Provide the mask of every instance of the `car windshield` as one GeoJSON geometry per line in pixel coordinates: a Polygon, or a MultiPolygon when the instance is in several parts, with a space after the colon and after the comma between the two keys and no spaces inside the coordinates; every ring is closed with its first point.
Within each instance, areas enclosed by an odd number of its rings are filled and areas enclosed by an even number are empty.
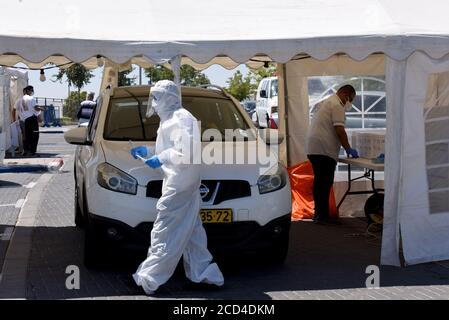
{"type": "Polygon", "coordinates": [[[274,79],[271,84],[271,97],[277,97],[278,95],[278,80],[276,79],[274,79]]]}
{"type": "Polygon", "coordinates": [[[256,102],[252,101],[250,102],[245,102],[244,105],[246,109],[252,109],[256,107],[256,102]]]}
{"type": "MultiPolygon", "coordinates": [[[[147,97],[112,98],[110,102],[109,108],[104,130],[104,138],[107,140],[116,140],[155,141],[159,124],[159,117],[155,115],[148,119],[145,117],[147,102],[147,97]]],[[[255,140],[254,134],[237,107],[228,99],[206,97],[188,96],[182,96],[182,105],[196,117],[201,123],[202,136],[207,129],[214,129],[220,132],[224,141],[235,140],[255,140]]]]}

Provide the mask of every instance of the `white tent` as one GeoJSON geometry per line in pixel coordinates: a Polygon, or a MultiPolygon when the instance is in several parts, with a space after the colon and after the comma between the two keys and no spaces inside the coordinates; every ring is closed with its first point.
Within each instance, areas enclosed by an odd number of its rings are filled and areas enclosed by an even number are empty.
{"type": "Polygon", "coordinates": [[[6,151],[12,151],[21,145],[20,139],[21,137],[20,128],[18,122],[11,123],[11,116],[14,105],[18,98],[22,96],[23,89],[28,83],[28,74],[24,71],[0,67],[0,164],[2,164],[5,156],[6,151]]]}
{"type": "Polygon", "coordinates": [[[308,115],[304,77],[316,74],[385,74],[387,90],[387,131],[385,181],[386,194],[382,257],[382,264],[399,265],[399,243],[401,234],[404,257],[407,264],[449,259],[449,134],[447,129],[449,120],[447,91],[449,66],[449,24],[447,20],[448,0],[433,0],[425,2],[414,0],[321,0],[237,1],[197,0],[193,2],[132,0],[118,4],[106,0],[96,1],[83,0],[68,4],[61,0],[4,2],[0,36],[0,64],[9,66],[21,60],[33,67],[40,67],[49,61],[59,65],[72,62],[95,63],[97,56],[108,61],[104,82],[113,82],[116,65],[164,63],[177,57],[201,69],[212,63],[218,63],[230,68],[242,62],[256,67],[268,59],[279,63],[281,131],[287,132],[287,142],[282,148],[285,158],[294,163],[304,157],[303,147],[308,115]]]}

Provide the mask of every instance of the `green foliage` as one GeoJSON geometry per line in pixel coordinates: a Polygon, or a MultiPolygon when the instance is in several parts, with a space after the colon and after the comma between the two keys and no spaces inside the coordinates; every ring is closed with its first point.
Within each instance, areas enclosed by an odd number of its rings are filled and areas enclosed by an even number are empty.
{"type": "Polygon", "coordinates": [[[250,95],[253,89],[253,85],[251,83],[251,77],[252,76],[248,75],[244,78],[242,74],[238,69],[235,74],[227,81],[228,85],[227,92],[233,96],[238,100],[241,101],[247,99],[250,95]]]}
{"type": "Polygon", "coordinates": [[[264,78],[276,76],[276,64],[269,64],[268,68],[262,67],[258,69],[250,71],[245,78],[238,69],[235,74],[227,81],[228,85],[227,91],[237,99],[240,101],[250,98],[256,91],[261,80],[264,78]]]}
{"type": "Polygon", "coordinates": [[[76,113],[80,104],[86,97],[86,92],[83,92],[84,98],[81,92],[81,88],[90,83],[90,79],[94,77],[93,73],[86,68],[82,65],[78,63],[72,65],[66,69],[60,69],[59,73],[55,76],[56,80],[61,82],[65,74],[69,86],[73,85],[77,88],[78,92],[70,92],[70,94],[66,101],[66,103],[64,106],[64,113],[72,119],[76,119],[76,113]]]}
{"type": "Polygon", "coordinates": [[[91,78],[94,77],[93,73],[80,64],[77,63],[72,65],[66,69],[61,69],[57,75],[55,75],[56,80],[62,81],[64,74],[67,78],[67,81],[69,84],[74,86],[80,91],[82,87],[89,83],[91,78]]]}
{"type": "Polygon", "coordinates": [[[82,101],[86,100],[87,92],[84,91],[79,93],[73,91],[72,93],[71,91],[69,96],[65,101],[63,109],[64,115],[69,118],[73,120],[77,120],[76,116],[79,108],[80,106],[80,101],[82,101]]]}
{"type": "Polygon", "coordinates": [[[118,86],[130,86],[135,85],[136,79],[136,77],[128,77],[128,76],[133,70],[133,69],[131,70],[126,70],[118,73],[118,86]]]}
{"type": "Polygon", "coordinates": [[[253,70],[250,71],[250,76],[253,80],[255,83],[256,90],[260,82],[263,78],[272,77],[276,76],[276,73],[277,69],[276,64],[272,63],[269,63],[268,68],[263,67],[253,70]]]}
{"type": "MultiPolygon", "coordinates": [[[[197,86],[206,84],[210,84],[210,80],[200,71],[195,70],[194,68],[188,65],[182,65],[180,69],[181,80],[181,84],[187,86],[197,86]]],[[[174,80],[174,76],[173,72],[169,69],[163,66],[155,66],[144,70],[146,75],[150,79],[153,84],[160,80],[174,80]]]]}

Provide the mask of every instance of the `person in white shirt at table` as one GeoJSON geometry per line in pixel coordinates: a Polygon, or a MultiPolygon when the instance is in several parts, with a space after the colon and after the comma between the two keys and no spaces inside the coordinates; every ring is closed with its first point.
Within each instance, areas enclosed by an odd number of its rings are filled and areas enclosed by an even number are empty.
{"type": "Polygon", "coordinates": [[[341,145],[346,151],[347,155],[354,158],[358,158],[358,154],[357,150],[351,148],[345,129],[345,112],[352,108],[352,103],[356,95],[355,89],[350,85],[345,85],[338,90],[336,94],[328,98],[320,103],[310,126],[307,139],[307,154],[313,168],[314,175],[313,194],[315,205],[314,222],[318,224],[341,224],[338,220],[330,217],[329,210],[329,201],[330,193],[334,180],[335,171],[341,145]]]}

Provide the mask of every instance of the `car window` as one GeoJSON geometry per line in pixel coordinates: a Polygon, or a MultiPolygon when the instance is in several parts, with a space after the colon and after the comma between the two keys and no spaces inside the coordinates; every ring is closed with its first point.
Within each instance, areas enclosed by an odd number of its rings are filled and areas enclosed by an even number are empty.
{"type": "Polygon", "coordinates": [[[251,129],[244,119],[243,116],[235,105],[228,99],[211,98],[201,97],[183,97],[183,106],[194,115],[197,119],[201,121],[201,129],[203,134],[206,129],[217,129],[227,141],[230,136],[226,132],[227,129],[235,130],[236,133],[241,135],[240,138],[250,140],[254,140],[254,137],[248,131],[251,129]]]}
{"type": "Polygon", "coordinates": [[[92,111],[92,115],[89,120],[88,129],[88,134],[87,139],[88,141],[92,141],[94,140],[98,124],[98,121],[102,103],[103,101],[103,95],[100,95],[97,99],[94,107],[92,111]]]}
{"type": "Polygon", "coordinates": [[[267,93],[268,95],[268,90],[269,80],[263,80],[263,81],[262,85],[261,90],[265,90],[267,93]]]}
{"type": "MultiPolygon", "coordinates": [[[[137,102],[135,98],[113,98],[110,103],[107,117],[105,125],[104,136],[105,140],[118,140],[155,141],[159,124],[159,118],[155,115],[148,119],[145,116],[147,101],[147,97],[139,97],[137,102]]],[[[242,139],[252,140],[256,139],[252,134],[249,126],[244,119],[238,108],[228,99],[188,96],[183,96],[183,106],[195,116],[201,123],[202,134],[206,129],[217,129],[227,141],[226,129],[231,129],[240,134],[242,139]]]]}
{"type": "Polygon", "coordinates": [[[148,119],[145,117],[146,109],[146,103],[147,99],[142,97],[137,100],[133,98],[112,98],[109,106],[108,113],[105,125],[104,136],[105,139],[114,140],[118,140],[155,141],[159,124],[159,118],[155,115],[148,119]]]}
{"type": "Polygon", "coordinates": [[[277,97],[278,95],[278,80],[274,79],[276,80],[271,81],[270,94],[271,99],[273,97],[277,97]]]}
{"type": "Polygon", "coordinates": [[[253,101],[249,102],[245,102],[244,104],[244,107],[247,109],[254,109],[256,107],[256,103],[253,101]]]}

